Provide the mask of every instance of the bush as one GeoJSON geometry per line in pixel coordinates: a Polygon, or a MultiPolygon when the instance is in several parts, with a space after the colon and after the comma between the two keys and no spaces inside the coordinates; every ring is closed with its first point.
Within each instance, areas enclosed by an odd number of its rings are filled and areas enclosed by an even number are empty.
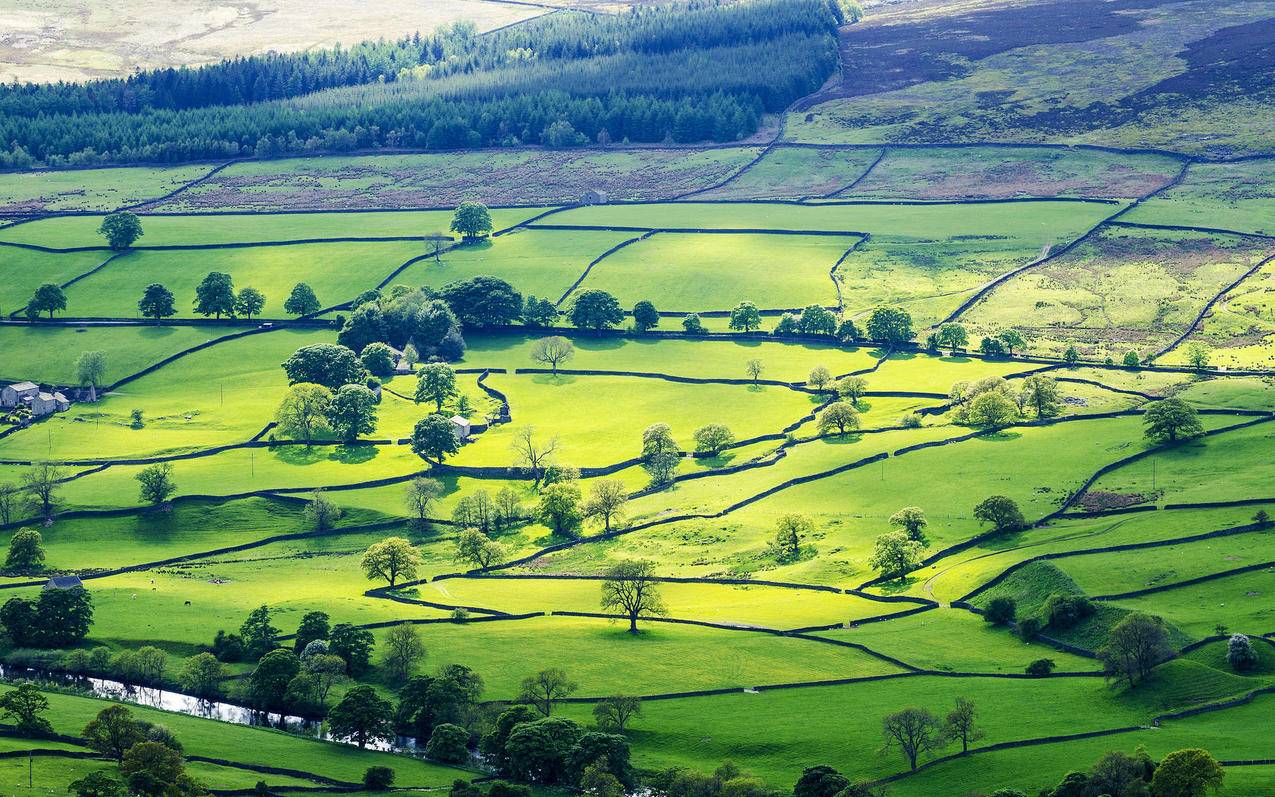
{"type": "Polygon", "coordinates": [[[1249,637],[1243,634],[1233,634],[1228,641],[1227,662],[1237,672],[1247,672],[1255,669],[1259,661],[1258,655],[1252,647],[1249,637]]]}
{"type": "Polygon", "coordinates": [[[1021,639],[1026,642],[1031,642],[1039,636],[1041,629],[1041,624],[1039,620],[1035,618],[1024,618],[1018,622],[1018,632],[1021,639]]]}
{"type": "Polygon", "coordinates": [[[1016,613],[1016,604],[1013,598],[1006,597],[998,597],[991,600],[984,614],[985,621],[998,625],[1007,624],[1015,619],[1016,613]]]}
{"type": "Polygon", "coordinates": [[[371,766],[366,769],[363,775],[362,781],[365,789],[373,791],[378,791],[385,790],[392,786],[395,780],[395,772],[392,768],[384,766],[371,766]]]}
{"type": "Polygon", "coordinates": [[[465,729],[454,724],[442,723],[434,728],[426,748],[426,757],[434,761],[449,764],[462,764],[468,761],[469,753],[467,746],[469,735],[465,729]]]}
{"type": "Polygon", "coordinates": [[[1060,593],[1053,593],[1047,599],[1044,608],[1046,619],[1046,625],[1053,628],[1065,629],[1073,626],[1079,621],[1092,615],[1095,609],[1091,602],[1083,595],[1067,595],[1060,593]]]}
{"type": "Polygon", "coordinates": [[[1031,662],[1025,669],[1026,674],[1034,676],[1047,676],[1051,674],[1056,667],[1056,663],[1052,659],[1042,658],[1031,662]]]}

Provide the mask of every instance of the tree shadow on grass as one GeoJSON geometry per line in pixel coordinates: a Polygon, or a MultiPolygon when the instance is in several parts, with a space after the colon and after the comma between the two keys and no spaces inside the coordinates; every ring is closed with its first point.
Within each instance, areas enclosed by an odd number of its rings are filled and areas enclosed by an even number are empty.
{"type": "Polygon", "coordinates": [[[988,442],[1008,442],[1020,439],[1023,436],[1021,432],[1008,429],[1004,429],[980,437],[975,439],[988,442]]]}
{"type": "Polygon", "coordinates": [[[380,455],[380,446],[367,444],[354,444],[352,445],[342,445],[334,447],[327,458],[331,461],[335,461],[344,464],[360,464],[368,462],[380,455]]]}
{"type": "Polygon", "coordinates": [[[838,434],[834,431],[817,438],[826,445],[850,445],[858,443],[863,440],[863,435],[859,433],[849,432],[843,435],[838,434]]]}
{"type": "Polygon", "coordinates": [[[696,457],[691,459],[691,462],[702,470],[707,470],[721,468],[727,466],[737,458],[737,454],[732,451],[725,451],[715,456],[709,457],[696,457]]]}
{"type": "Polygon", "coordinates": [[[578,380],[578,376],[560,374],[556,375],[550,374],[534,374],[532,377],[532,383],[539,385],[559,386],[573,383],[578,380]]]}
{"type": "Polygon", "coordinates": [[[906,576],[875,585],[883,595],[890,596],[905,593],[913,586],[920,583],[921,579],[913,576],[906,576]]]}

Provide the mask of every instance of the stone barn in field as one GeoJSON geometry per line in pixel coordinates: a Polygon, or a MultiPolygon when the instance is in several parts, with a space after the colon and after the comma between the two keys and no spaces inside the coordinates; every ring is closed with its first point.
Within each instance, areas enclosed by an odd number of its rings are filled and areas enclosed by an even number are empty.
{"type": "Polygon", "coordinates": [[[580,198],[580,204],[585,205],[595,205],[606,204],[608,201],[608,195],[606,191],[599,189],[590,189],[582,194],[580,198]]]}

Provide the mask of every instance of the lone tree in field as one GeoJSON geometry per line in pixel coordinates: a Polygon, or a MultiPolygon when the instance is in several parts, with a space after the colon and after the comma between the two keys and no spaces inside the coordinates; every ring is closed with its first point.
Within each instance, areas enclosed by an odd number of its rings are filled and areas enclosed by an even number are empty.
{"type": "Polygon", "coordinates": [[[802,540],[810,537],[814,532],[814,525],[811,519],[803,515],[797,514],[786,514],[777,519],[774,543],[775,547],[781,557],[789,561],[796,560],[800,554],[802,540]]]}
{"type": "Polygon", "coordinates": [[[21,479],[22,487],[46,518],[51,516],[54,506],[57,501],[57,490],[61,481],[65,475],[62,469],[48,462],[38,462],[33,464],[29,470],[22,474],[21,479]]]}
{"type": "Polygon", "coordinates": [[[276,412],[276,422],[278,431],[285,436],[303,441],[309,446],[317,435],[329,430],[327,416],[332,399],[332,392],[324,386],[306,382],[291,385],[281,402],[276,412]]]}
{"type": "Polygon", "coordinates": [[[1207,751],[1199,748],[1188,748],[1169,753],[1160,762],[1156,768],[1150,783],[1150,793],[1156,797],[1203,797],[1208,791],[1216,791],[1222,787],[1225,775],[1224,767],[1207,751]]]}
{"type": "Polygon", "coordinates": [[[947,738],[961,743],[962,752],[968,752],[969,744],[980,739],[985,735],[982,730],[977,727],[975,718],[976,712],[975,706],[972,701],[962,697],[956,697],[956,707],[947,715],[942,734],[947,738]]]}
{"type": "Polygon", "coordinates": [[[652,484],[661,485],[669,483],[672,479],[673,473],[681,459],[681,453],[672,436],[670,427],[666,424],[655,423],[645,429],[642,436],[642,466],[650,476],[652,484]]]}
{"type": "Polygon", "coordinates": [[[754,303],[747,301],[742,301],[731,311],[728,326],[733,331],[751,332],[760,329],[761,323],[761,317],[758,309],[754,303]]]}
{"type": "Polygon", "coordinates": [[[493,224],[489,210],[484,204],[476,202],[463,202],[455,211],[450,226],[451,231],[461,234],[464,241],[471,241],[489,235],[493,228],[493,224]]]}
{"type": "Polygon", "coordinates": [[[868,337],[872,339],[883,343],[892,348],[911,340],[913,336],[912,321],[910,315],[907,311],[898,308],[884,307],[878,307],[872,312],[866,325],[868,337]]]}
{"type": "Polygon", "coordinates": [[[133,212],[121,211],[105,215],[96,232],[105,237],[110,248],[116,251],[127,250],[136,240],[144,235],[140,219],[133,212]]]}
{"type": "Polygon", "coordinates": [[[889,715],[883,719],[883,733],[886,750],[897,748],[903,753],[912,770],[916,770],[919,756],[935,749],[941,745],[941,727],[937,718],[926,708],[910,707],[889,715]]]}
{"type": "Polygon", "coordinates": [[[80,354],[75,363],[76,377],[79,384],[89,389],[89,401],[94,402],[97,398],[97,389],[103,385],[106,369],[106,353],[102,351],[88,351],[80,354]]]}
{"type": "Polygon", "coordinates": [[[879,571],[882,577],[889,579],[901,577],[913,569],[919,564],[922,547],[920,543],[910,539],[907,533],[902,531],[894,531],[877,536],[874,546],[874,551],[868,561],[868,565],[879,571]]]}
{"type": "Polygon", "coordinates": [[[569,319],[576,328],[599,330],[608,329],[621,323],[624,318],[624,314],[616,298],[608,292],[597,289],[590,289],[577,294],[569,312],[569,319]]]}
{"type": "Polygon", "coordinates": [[[561,336],[549,336],[538,340],[533,344],[530,354],[531,359],[536,362],[551,367],[552,373],[556,376],[558,367],[572,359],[574,355],[574,347],[571,341],[561,336]]]}
{"type": "Polygon", "coordinates": [[[909,539],[925,546],[929,544],[924,530],[928,527],[928,521],[922,509],[914,506],[909,506],[901,509],[892,515],[888,521],[891,526],[906,533],[909,539]]]}
{"type": "Polygon", "coordinates": [[[522,682],[518,701],[530,704],[546,717],[550,716],[553,703],[574,693],[579,686],[570,680],[565,672],[558,668],[549,668],[526,678],[522,682]]]}
{"type": "Polygon", "coordinates": [[[250,320],[261,313],[265,305],[266,299],[263,293],[253,287],[245,287],[237,295],[234,305],[234,314],[250,320]]]}
{"type": "Polygon", "coordinates": [[[635,329],[640,332],[645,332],[658,326],[660,318],[659,314],[652,302],[645,300],[636,303],[633,309],[632,313],[635,329]]]}
{"type": "Polygon", "coordinates": [[[5,569],[13,571],[30,571],[42,569],[45,559],[42,536],[38,530],[27,528],[22,528],[17,531],[11,539],[5,563],[5,569]]]}
{"type": "Polygon", "coordinates": [[[1228,641],[1227,662],[1235,672],[1248,672],[1254,669],[1260,662],[1260,658],[1254,649],[1248,636],[1238,633],[1232,635],[1228,641]]]}
{"type": "Polygon", "coordinates": [[[26,313],[29,318],[37,318],[41,312],[47,312],[50,319],[52,319],[54,312],[65,310],[67,306],[66,297],[62,290],[57,284],[45,283],[38,287],[34,293],[26,308],[26,313]]]}
{"type": "Polygon", "coordinates": [[[143,317],[158,321],[175,315],[175,298],[172,292],[160,283],[152,283],[144,289],[143,297],[138,302],[138,310],[143,317]]]}
{"type": "Polygon", "coordinates": [[[973,515],[976,519],[992,526],[993,533],[1004,533],[1018,531],[1025,527],[1026,521],[1016,502],[1009,497],[998,495],[993,495],[985,499],[974,508],[973,515]]]}
{"type": "Polygon", "coordinates": [[[638,634],[637,622],[640,616],[663,616],[668,612],[662,601],[657,581],[653,577],[653,564],[646,561],[619,561],[606,570],[602,584],[601,608],[605,611],[617,611],[629,620],[629,634],[638,634]]]}
{"type": "Polygon", "coordinates": [[[868,384],[864,378],[855,376],[850,376],[839,380],[836,384],[836,389],[839,395],[845,398],[853,405],[857,405],[859,401],[867,392],[868,384]]]}
{"type": "Polygon", "coordinates": [[[10,719],[19,735],[30,737],[36,737],[53,734],[52,724],[43,716],[49,709],[49,702],[42,692],[32,683],[20,683],[17,687],[0,696],[0,716],[10,719]]]}
{"type": "Polygon", "coordinates": [[[710,423],[696,430],[692,435],[696,443],[696,452],[712,456],[716,456],[735,442],[735,437],[729,428],[723,424],[717,423],[710,423]]]}
{"type": "Polygon", "coordinates": [[[413,400],[418,404],[427,401],[435,402],[437,412],[441,413],[443,404],[457,393],[455,371],[445,363],[431,363],[422,367],[418,375],[418,381],[413,400]]]}
{"type": "Polygon", "coordinates": [[[1026,348],[1027,343],[1023,336],[1017,331],[1012,329],[1001,332],[997,337],[1003,345],[1007,354],[1013,356],[1015,349],[1022,350],[1026,348]]]}
{"type": "Polygon", "coordinates": [[[821,434],[827,434],[835,430],[837,435],[842,436],[851,431],[857,430],[860,426],[859,413],[849,402],[837,401],[829,404],[819,416],[818,427],[821,434]]]}
{"type": "Polygon", "coordinates": [[[1188,349],[1187,355],[1188,361],[1192,367],[1198,370],[1204,369],[1209,365],[1210,359],[1210,351],[1209,347],[1201,343],[1197,342],[1192,344],[1188,349]]]}
{"type": "Polygon", "coordinates": [[[222,272],[209,272],[196,288],[196,297],[194,301],[195,312],[206,317],[213,316],[219,319],[223,316],[234,316],[236,297],[234,292],[232,279],[230,275],[222,272]]]}
{"type": "Polygon", "coordinates": [[[1163,443],[1174,443],[1181,439],[1187,439],[1200,436],[1204,431],[1197,412],[1193,407],[1177,397],[1169,397],[1151,404],[1146,411],[1144,418],[1145,435],[1152,440],[1163,443]]]}
{"type": "Polygon", "coordinates": [[[284,305],[285,312],[298,316],[304,316],[316,313],[323,307],[311,286],[303,282],[295,285],[284,305]]]}
{"type": "Polygon", "coordinates": [[[444,493],[444,487],[442,483],[435,479],[424,477],[416,477],[407,484],[404,500],[406,506],[411,513],[416,516],[417,522],[422,529],[429,524],[428,514],[430,510],[444,493]]]}
{"type": "Polygon", "coordinates": [[[635,696],[617,695],[605,698],[594,705],[593,714],[598,727],[605,732],[623,734],[630,719],[641,714],[641,699],[635,696]]]}
{"type": "Polygon", "coordinates": [[[547,440],[537,437],[534,426],[528,426],[520,429],[515,433],[511,448],[515,456],[515,465],[526,468],[532,478],[534,486],[538,488],[546,470],[559,446],[558,437],[551,437],[547,440]]]}
{"type": "Polygon", "coordinates": [[[172,476],[173,469],[171,463],[165,462],[150,465],[139,472],[135,477],[140,484],[140,498],[154,506],[162,505],[176,492],[177,486],[172,476]]]}
{"type": "Polygon", "coordinates": [[[826,366],[818,365],[809,372],[807,383],[815,389],[822,392],[828,388],[833,382],[833,376],[830,370],[826,366]]]}
{"type": "Polygon", "coordinates": [[[504,556],[504,547],[498,542],[492,540],[476,528],[469,528],[464,530],[457,536],[456,543],[455,560],[470,563],[476,568],[485,569],[500,562],[504,556]]]}
{"type": "Polygon", "coordinates": [[[757,384],[763,371],[763,362],[759,359],[751,359],[746,362],[745,367],[746,372],[752,380],[754,384],[757,384]]]}
{"type": "Polygon", "coordinates": [[[1156,665],[1173,657],[1174,650],[1169,641],[1165,623],[1160,617],[1137,612],[1127,615],[1109,630],[1107,643],[1098,651],[1108,677],[1125,679],[1132,689],[1140,679],[1145,679],[1156,665]]]}
{"type": "Polygon", "coordinates": [[[1038,418],[1046,418],[1057,414],[1061,406],[1056,379],[1046,375],[1032,375],[1024,379],[1019,399],[1021,405],[1032,409],[1038,418]]]}
{"type": "Polygon", "coordinates": [[[333,528],[344,512],[340,507],[325,496],[322,489],[316,489],[312,493],[310,498],[303,508],[303,516],[312,528],[321,531],[333,528]]]}
{"type": "Polygon", "coordinates": [[[629,497],[623,481],[616,479],[601,479],[592,483],[589,497],[583,506],[584,516],[600,518],[604,526],[604,532],[610,533],[613,523],[623,519],[623,509],[629,497]]]}
{"type": "Polygon", "coordinates": [[[361,561],[361,566],[366,577],[370,580],[382,579],[387,581],[390,587],[394,586],[400,578],[410,580],[415,578],[420,562],[419,552],[409,541],[401,537],[390,537],[374,544],[365,551],[361,561]]]}

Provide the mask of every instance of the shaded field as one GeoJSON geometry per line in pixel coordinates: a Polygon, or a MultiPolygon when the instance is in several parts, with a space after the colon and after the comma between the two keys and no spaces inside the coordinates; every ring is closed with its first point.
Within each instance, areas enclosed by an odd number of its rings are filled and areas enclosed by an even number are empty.
{"type": "Polygon", "coordinates": [[[879,149],[820,149],[777,146],[767,151],[762,159],[725,184],[696,194],[697,199],[725,199],[740,200],[778,198],[796,199],[807,196],[832,195],[861,176],[881,154],[879,149]]]}
{"type": "MultiPolygon", "coordinates": [[[[170,167],[137,167],[98,169],[56,170],[0,174],[0,214],[9,215],[66,211],[107,211],[159,198],[206,174],[212,165],[195,165],[170,167]]],[[[5,67],[0,55],[0,71],[5,67]]]]}

